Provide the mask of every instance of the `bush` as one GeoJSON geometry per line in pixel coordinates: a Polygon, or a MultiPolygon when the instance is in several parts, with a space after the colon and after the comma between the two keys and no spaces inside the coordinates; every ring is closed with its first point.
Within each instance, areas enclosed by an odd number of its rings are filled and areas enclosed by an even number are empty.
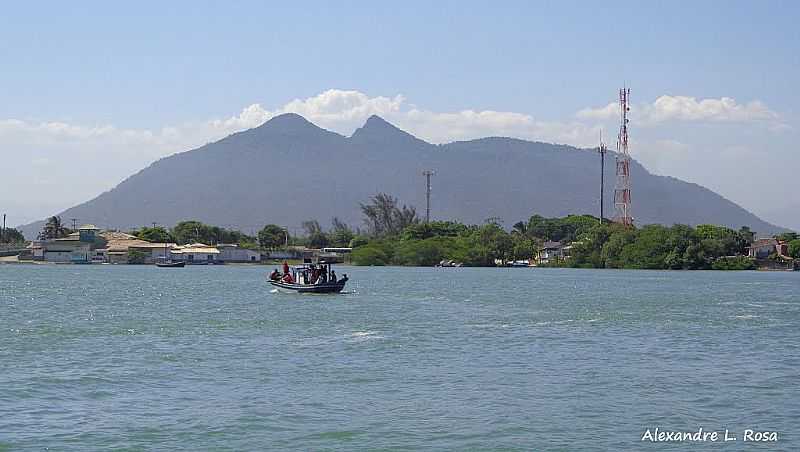
{"type": "Polygon", "coordinates": [[[446,237],[434,237],[423,240],[414,240],[402,241],[398,243],[393,260],[396,265],[420,266],[434,266],[445,259],[453,259],[458,253],[455,252],[455,239],[446,237]]]}
{"type": "Polygon", "coordinates": [[[359,235],[352,238],[349,244],[350,248],[357,248],[368,244],[370,240],[366,237],[362,235],[359,235]]]}
{"type": "Polygon", "coordinates": [[[712,265],[712,270],[754,270],[756,267],[755,262],[750,258],[746,256],[727,256],[716,259],[712,265]]]}
{"type": "Polygon", "coordinates": [[[800,258],[800,239],[797,239],[790,241],[788,245],[788,252],[791,257],[796,258],[800,258]]]}
{"type": "Polygon", "coordinates": [[[128,249],[127,258],[129,264],[144,264],[147,255],[144,252],[136,250],[132,250],[128,249]]]}
{"type": "Polygon", "coordinates": [[[351,257],[352,261],[355,265],[370,266],[382,266],[390,264],[390,257],[381,246],[373,244],[369,245],[362,246],[353,250],[351,257]]]}

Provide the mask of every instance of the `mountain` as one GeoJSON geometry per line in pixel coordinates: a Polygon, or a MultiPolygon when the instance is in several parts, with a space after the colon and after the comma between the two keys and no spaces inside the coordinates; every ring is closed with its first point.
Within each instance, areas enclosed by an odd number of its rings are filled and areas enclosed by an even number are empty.
{"type": "MultiPolygon", "coordinates": [[[[546,216],[562,216],[572,213],[598,214],[599,156],[595,151],[567,146],[495,137],[434,146],[373,115],[350,138],[322,129],[295,113],[275,117],[256,128],[240,132],[205,146],[158,160],[98,197],[60,213],[63,218],[78,218],[80,222],[125,230],[155,222],[169,226],[188,218],[251,232],[270,222],[296,228],[303,220],[316,219],[326,225],[334,215],[355,226],[362,224],[358,205],[377,192],[386,192],[424,212],[425,196],[423,170],[433,168],[432,217],[479,224],[489,217],[500,217],[508,225],[537,213],[546,216]]],[[[633,210],[636,224],[713,223],[737,228],[746,225],[763,234],[784,230],[762,220],[741,207],[706,188],[674,178],[652,175],[636,161],[632,162],[633,210]]],[[[608,153],[606,169],[605,210],[607,218],[613,215],[614,154],[608,153]]],[[[27,236],[35,236],[41,226],[40,222],[22,227],[27,236]]]]}

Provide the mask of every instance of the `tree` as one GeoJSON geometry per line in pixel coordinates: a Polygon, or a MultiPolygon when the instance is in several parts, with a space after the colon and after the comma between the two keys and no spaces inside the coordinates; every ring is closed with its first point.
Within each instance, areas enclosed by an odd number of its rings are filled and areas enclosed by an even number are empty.
{"type": "Polygon", "coordinates": [[[39,235],[39,240],[47,240],[66,237],[71,231],[63,225],[61,217],[57,216],[50,216],[47,220],[42,230],[39,235]]]}
{"type": "Polygon", "coordinates": [[[22,243],[26,242],[24,235],[15,228],[7,228],[3,231],[0,231],[0,243],[22,243]]]}
{"type": "Polygon", "coordinates": [[[180,244],[194,243],[199,242],[212,245],[223,243],[231,243],[251,246],[256,242],[256,238],[235,230],[230,230],[216,226],[211,226],[195,220],[179,222],[172,230],[170,235],[173,240],[180,244]]]}
{"type": "Polygon", "coordinates": [[[528,229],[528,224],[527,224],[523,221],[519,221],[512,226],[512,234],[523,236],[527,235],[528,229]]]}
{"type": "Polygon", "coordinates": [[[332,220],[332,228],[328,236],[329,239],[332,245],[338,247],[348,247],[355,235],[352,229],[348,225],[341,221],[336,216],[332,220]]]}
{"type": "Polygon", "coordinates": [[[539,215],[534,215],[529,220],[527,225],[526,232],[529,236],[538,238],[544,241],[573,241],[581,234],[588,231],[600,222],[598,219],[589,215],[572,215],[562,218],[545,218],[539,215]]]}
{"type": "Polygon", "coordinates": [[[349,246],[352,248],[356,248],[367,245],[369,242],[369,238],[363,235],[356,235],[351,240],[349,246]]]}
{"type": "Polygon", "coordinates": [[[796,239],[789,242],[787,251],[791,257],[796,258],[800,258],[800,239],[796,239]]]}
{"type": "Polygon", "coordinates": [[[532,259],[536,252],[536,243],[533,239],[517,236],[513,232],[512,235],[513,244],[512,257],[515,260],[521,260],[532,259]]]}
{"type": "Polygon", "coordinates": [[[598,223],[590,230],[580,235],[572,245],[571,255],[569,261],[569,266],[576,267],[601,268],[606,266],[602,254],[603,246],[608,240],[614,228],[620,227],[615,224],[600,224],[598,223]]]}
{"type": "Polygon", "coordinates": [[[154,227],[144,227],[138,230],[133,234],[139,238],[151,242],[165,243],[175,241],[169,231],[165,228],[160,226],[154,227]]]}
{"type": "Polygon", "coordinates": [[[606,268],[622,268],[624,263],[621,258],[622,250],[629,244],[634,242],[636,238],[636,231],[632,229],[623,228],[619,228],[611,234],[608,239],[603,245],[601,251],[601,258],[606,268]]]}
{"type": "Polygon", "coordinates": [[[287,231],[283,228],[274,224],[268,224],[258,232],[258,242],[261,247],[265,249],[272,250],[284,246],[287,241],[287,231]]]}
{"type": "Polygon", "coordinates": [[[404,205],[398,207],[398,200],[390,195],[383,193],[378,193],[372,197],[369,204],[360,204],[361,209],[364,216],[364,221],[372,235],[377,237],[392,236],[398,235],[401,232],[408,226],[420,222],[417,217],[415,208],[404,205]]]}
{"type": "Polygon", "coordinates": [[[172,230],[172,236],[178,244],[198,243],[198,242],[210,244],[215,241],[215,235],[209,226],[195,220],[179,222],[172,230]]]}
{"type": "Polygon", "coordinates": [[[433,221],[426,223],[415,223],[408,226],[402,231],[402,239],[407,240],[421,240],[434,237],[454,237],[462,234],[467,230],[467,226],[460,223],[449,221],[433,221]]]}
{"type": "Polygon", "coordinates": [[[330,241],[317,220],[303,221],[302,226],[305,231],[309,246],[313,248],[323,248],[327,246],[330,241]]]}
{"type": "Polygon", "coordinates": [[[466,256],[464,256],[464,264],[472,266],[495,266],[495,260],[507,261],[511,256],[513,249],[513,241],[510,235],[505,230],[495,223],[486,224],[474,229],[464,239],[468,242],[466,256]]]}
{"type": "Polygon", "coordinates": [[[751,231],[750,227],[746,226],[742,226],[738,232],[739,242],[740,240],[740,246],[743,252],[747,247],[752,246],[753,240],[754,242],[755,233],[751,231]]]}
{"type": "Polygon", "coordinates": [[[799,233],[793,232],[785,232],[775,236],[776,239],[780,241],[784,241],[789,242],[800,239],[800,235],[797,234],[799,233]]]}

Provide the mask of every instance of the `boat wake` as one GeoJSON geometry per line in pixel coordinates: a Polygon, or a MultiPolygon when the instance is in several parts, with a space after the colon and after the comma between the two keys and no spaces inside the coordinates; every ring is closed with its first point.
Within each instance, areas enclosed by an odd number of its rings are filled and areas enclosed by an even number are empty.
{"type": "Polygon", "coordinates": [[[382,339],[385,337],[381,335],[374,331],[357,331],[350,334],[350,339],[359,341],[373,339],[382,339]]]}

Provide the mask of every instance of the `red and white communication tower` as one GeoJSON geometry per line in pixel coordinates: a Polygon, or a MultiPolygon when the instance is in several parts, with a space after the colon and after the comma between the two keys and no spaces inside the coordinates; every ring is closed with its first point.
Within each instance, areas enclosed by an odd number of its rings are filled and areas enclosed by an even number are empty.
{"type": "Polygon", "coordinates": [[[619,90],[619,97],[621,116],[620,130],[618,135],[617,146],[616,175],[616,181],[614,197],[615,209],[614,221],[627,226],[633,225],[633,220],[631,209],[630,155],[628,147],[628,119],[627,115],[630,109],[629,102],[630,88],[624,88],[619,90]]]}

